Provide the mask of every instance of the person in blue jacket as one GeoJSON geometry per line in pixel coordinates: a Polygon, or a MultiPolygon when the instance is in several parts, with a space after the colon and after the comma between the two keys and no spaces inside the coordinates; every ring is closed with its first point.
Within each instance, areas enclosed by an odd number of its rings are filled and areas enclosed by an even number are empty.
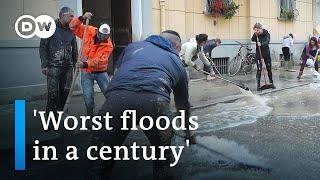
{"type": "MultiPolygon", "coordinates": [[[[108,111],[113,118],[109,125],[114,128],[110,131],[103,131],[95,134],[91,145],[98,145],[102,143],[109,146],[121,146],[129,132],[121,130],[123,122],[120,117],[125,110],[136,110],[138,120],[145,116],[151,116],[154,120],[161,116],[172,117],[169,106],[170,102],[170,95],[173,91],[175,104],[177,110],[185,110],[188,118],[190,113],[190,107],[188,89],[188,81],[186,72],[183,64],[178,55],[181,48],[181,40],[178,33],[171,30],[167,30],[158,35],[152,35],[143,41],[131,43],[125,48],[118,61],[117,69],[107,89],[106,99],[97,116],[104,116],[108,111]]],[[[156,146],[156,156],[160,155],[157,146],[170,146],[173,131],[171,127],[166,130],[159,130],[155,127],[150,130],[144,132],[149,140],[152,146],[156,146]]],[[[153,161],[153,173],[154,179],[173,179],[172,167],[170,169],[170,151],[166,151],[165,155],[167,160],[157,161],[153,161]]],[[[101,163],[97,162],[97,168],[94,164],[91,169],[93,176],[97,175],[106,178],[110,177],[113,164],[112,160],[101,163]]],[[[189,130],[186,137],[192,141],[192,137],[189,130]]],[[[189,122],[186,122],[188,128],[189,122]]]]}

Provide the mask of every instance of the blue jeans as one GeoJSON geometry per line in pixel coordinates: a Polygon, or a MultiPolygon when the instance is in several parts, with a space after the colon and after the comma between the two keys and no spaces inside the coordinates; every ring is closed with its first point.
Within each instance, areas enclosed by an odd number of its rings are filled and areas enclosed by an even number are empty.
{"type": "Polygon", "coordinates": [[[93,73],[81,72],[81,84],[83,91],[83,95],[87,111],[87,115],[93,115],[93,110],[95,106],[94,99],[94,80],[96,80],[101,90],[101,91],[104,95],[106,98],[106,92],[109,81],[109,77],[108,77],[107,73],[103,72],[99,73],[93,73]]]}

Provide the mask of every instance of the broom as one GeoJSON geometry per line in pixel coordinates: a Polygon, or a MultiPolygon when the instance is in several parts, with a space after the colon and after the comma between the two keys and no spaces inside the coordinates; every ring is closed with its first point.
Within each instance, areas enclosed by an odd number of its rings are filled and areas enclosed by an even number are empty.
{"type": "MultiPolygon", "coordinates": [[[[74,89],[75,83],[80,71],[81,70],[77,67],[76,67],[73,77],[73,78],[69,93],[66,100],[63,110],[64,113],[67,113],[69,107],[71,103],[71,100],[74,89]]],[[[89,21],[89,19],[86,19],[85,23],[84,32],[82,38],[81,45],[80,43],[80,48],[79,52],[78,61],[82,59],[81,58],[83,55],[83,48],[84,42],[88,27],[89,21]]]]}

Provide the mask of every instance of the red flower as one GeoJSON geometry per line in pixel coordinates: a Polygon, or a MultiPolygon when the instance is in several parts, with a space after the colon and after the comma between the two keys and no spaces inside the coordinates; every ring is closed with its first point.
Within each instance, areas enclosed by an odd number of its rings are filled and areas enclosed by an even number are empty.
{"type": "Polygon", "coordinates": [[[215,0],[210,2],[213,2],[209,4],[211,5],[209,5],[211,9],[212,9],[215,16],[220,16],[222,14],[224,7],[224,5],[223,0],[215,0]]]}

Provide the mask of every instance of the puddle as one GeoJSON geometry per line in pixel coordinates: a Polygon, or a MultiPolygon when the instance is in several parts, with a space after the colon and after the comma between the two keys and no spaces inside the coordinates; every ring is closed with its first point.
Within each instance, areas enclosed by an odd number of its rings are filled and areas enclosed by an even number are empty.
{"type": "MultiPolygon", "coordinates": [[[[270,170],[267,162],[264,158],[249,152],[248,148],[243,145],[238,144],[237,142],[217,137],[213,135],[207,136],[217,130],[238,126],[242,124],[247,124],[255,122],[258,118],[270,114],[272,110],[268,105],[270,98],[258,96],[253,96],[245,96],[238,100],[227,103],[222,103],[203,109],[192,111],[198,116],[199,126],[196,135],[197,145],[192,145],[185,149],[177,169],[185,178],[194,176],[197,177],[204,173],[209,177],[215,176],[215,174],[218,170],[237,171],[249,170],[265,172],[269,172],[270,170]]],[[[184,139],[180,137],[176,137],[173,144],[184,144],[184,139]]]]}
{"type": "Polygon", "coordinates": [[[192,113],[197,115],[200,125],[196,133],[203,133],[210,132],[222,129],[227,128],[238,126],[242,124],[247,124],[255,122],[259,118],[263,116],[267,115],[272,112],[272,108],[268,106],[269,98],[265,97],[257,96],[247,96],[231,103],[221,103],[214,106],[199,110],[196,110],[192,113]]]}
{"type": "Polygon", "coordinates": [[[320,91],[320,83],[310,83],[312,84],[306,86],[293,88],[280,92],[272,94],[270,94],[266,97],[270,98],[270,103],[269,103],[274,109],[273,114],[275,115],[279,115],[302,116],[313,116],[320,113],[319,108],[320,110],[320,95],[319,97],[320,91]]]}

